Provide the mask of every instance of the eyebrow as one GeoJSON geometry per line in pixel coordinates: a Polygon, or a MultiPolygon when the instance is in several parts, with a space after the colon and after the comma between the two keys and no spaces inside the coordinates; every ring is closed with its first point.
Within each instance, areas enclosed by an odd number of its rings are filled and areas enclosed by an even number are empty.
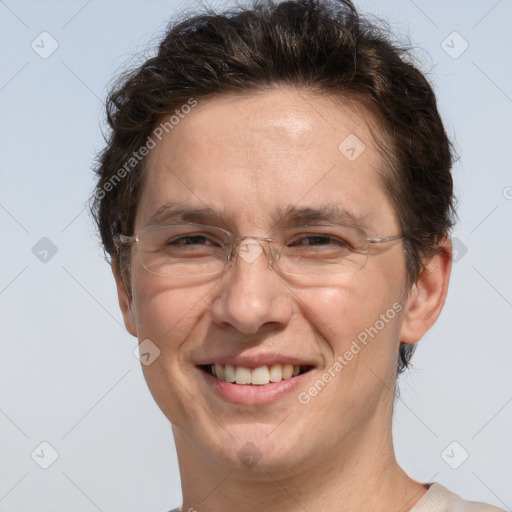
{"type": "Polygon", "coordinates": [[[146,226],[160,224],[167,222],[171,223],[176,222],[209,223],[214,222],[220,224],[227,224],[225,216],[221,213],[208,207],[203,207],[199,208],[187,203],[181,203],[174,201],[163,204],[148,220],[146,226]]]}
{"type": "Polygon", "coordinates": [[[320,207],[303,207],[291,206],[283,210],[279,210],[276,220],[277,225],[282,225],[291,223],[295,225],[303,225],[318,222],[338,223],[367,229],[371,226],[367,222],[367,215],[358,214],[338,205],[327,204],[320,207]]]}
{"type": "MultiPolygon", "coordinates": [[[[273,229],[290,225],[297,226],[318,222],[339,223],[367,229],[371,226],[367,222],[367,215],[357,214],[339,205],[326,204],[328,205],[299,207],[295,205],[289,206],[284,209],[277,209],[274,213],[273,218],[274,224],[273,229]]],[[[213,224],[227,227],[230,223],[226,215],[221,212],[208,207],[198,207],[188,203],[183,203],[172,201],[161,206],[148,220],[146,226],[178,222],[188,222],[209,225],[213,224]]]]}

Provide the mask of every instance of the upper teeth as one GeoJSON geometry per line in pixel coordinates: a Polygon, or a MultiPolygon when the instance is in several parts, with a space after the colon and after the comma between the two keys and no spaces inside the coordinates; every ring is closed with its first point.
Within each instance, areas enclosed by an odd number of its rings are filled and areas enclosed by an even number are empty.
{"type": "Polygon", "coordinates": [[[251,370],[250,368],[242,366],[236,366],[227,364],[223,365],[216,363],[210,366],[213,375],[220,379],[233,383],[240,384],[264,385],[270,382],[278,382],[284,379],[288,379],[300,373],[300,365],[295,365],[287,364],[283,365],[279,364],[259,366],[251,370]]]}

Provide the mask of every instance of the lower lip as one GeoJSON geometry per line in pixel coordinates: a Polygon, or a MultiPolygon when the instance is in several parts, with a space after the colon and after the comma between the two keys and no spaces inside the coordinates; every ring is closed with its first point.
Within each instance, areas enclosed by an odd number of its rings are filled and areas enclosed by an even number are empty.
{"type": "Polygon", "coordinates": [[[241,385],[234,383],[230,383],[220,379],[199,368],[197,368],[207,385],[216,393],[229,402],[242,405],[261,405],[274,402],[287,395],[297,390],[297,388],[304,386],[304,381],[313,370],[307,372],[289,379],[284,379],[279,382],[273,382],[263,385],[253,385],[249,384],[241,385]]]}

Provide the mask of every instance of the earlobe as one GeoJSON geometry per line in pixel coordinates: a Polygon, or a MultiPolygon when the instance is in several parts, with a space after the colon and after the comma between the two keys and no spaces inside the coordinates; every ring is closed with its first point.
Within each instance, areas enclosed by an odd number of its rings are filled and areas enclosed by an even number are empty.
{"type": "Polygon", "coordinates": [[[447,236],[439,245],[439,252],[432,257],[421,273],[418,279],[412,288],[406,300],[400,333],[400,341],[407,343],[415,343],[421,339],[432,326],[440,315],[447,295],[452,263],[452,250],[451,241],[447,236]]]}
{"type": "Polygon", "coordinates": [[[132,310],[132,296],[122,278],[119,274],[117,268],[117,263],[114,257],[112,259],[111,267],[115,279],[119,305],[122,313],[125,326],[129,333],[136,337],[137,337],[137,331],[135,319],[132,310]]]}

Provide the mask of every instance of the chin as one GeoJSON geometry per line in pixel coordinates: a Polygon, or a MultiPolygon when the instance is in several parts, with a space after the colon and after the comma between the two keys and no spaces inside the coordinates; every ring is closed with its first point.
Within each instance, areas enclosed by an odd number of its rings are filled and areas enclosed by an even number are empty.
{"type": "Polygon", "coordinates": [[[284,476],[297,472],[297,468],[303,466],[305,457],[311,459],[311,454],[307,455],[304,439],[306,432],[302,432],[292,429],[292,425],[286,424],[286,419],[282,424],[278,422],[270,423],[239,423],[225,427],[228,433],[224,432],[219,436],[224,440],[217,446],[210,446],[212,458],[221,458],[224,463],[242,473],[260,478],[268,479],[268,474],[284,476]],[[300,446],[300,451],[296,448],[300,446]]]}

